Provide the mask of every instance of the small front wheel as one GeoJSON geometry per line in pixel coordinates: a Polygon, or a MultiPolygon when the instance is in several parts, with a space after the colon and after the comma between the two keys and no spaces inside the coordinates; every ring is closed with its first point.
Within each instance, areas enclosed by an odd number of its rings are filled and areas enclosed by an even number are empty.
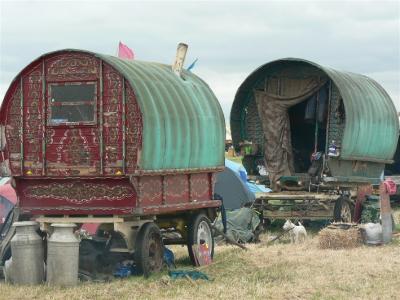
{"type": "Polygon", "coordinates": [[[335,222],[338,222],[351,223],[353,218],[353,212],[348,199],[347,197],[339,197],[341,198],[337,199],[335,204],[334,211],[334,218],[335,222]]]}
{"type": "Polygon", "coordinates": [[[212,230],[210,221],[205,214],[196,214],[192,218],[188,228],[188,250],[191,261],[194,266],[198,265],[197,260],[196,262],[196,257],[199,257],[199,253],[195,253],[194,245],[206,244],[207,245],[210,257],[213,258],[214,250],[214,242],[212,230]]]}
{"type": "Polygon", "coordinates": [[[138,271],[146,277],[153,273],[160,272],[162,268],[163,264],[163,246],[161,234],[159,228],[154,222],[150,222],[143,225],[140,229],[137,236],[135,247],[135,260],[138,271]]]}

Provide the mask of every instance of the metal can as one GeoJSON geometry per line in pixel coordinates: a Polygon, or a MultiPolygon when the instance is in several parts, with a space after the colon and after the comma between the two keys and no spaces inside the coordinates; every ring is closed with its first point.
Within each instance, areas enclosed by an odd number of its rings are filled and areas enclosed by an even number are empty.
{"type": "Polygon", "coordinates": [[[11,241],[11,245],[12,261],[8,267],[12,275],[10,280],[14,283],[19,284],[41,284],[44,280],[44,261],[43,240],[37,233],[38,223],[33,221],[24,221],[20,222],[16,222],[12,225],[16,227],[16,232],[11,241]]]}
{"type": "Polygon", "coordinates": [[[77,284],[78,280],[79,256],[79,241],[73,232],[73,228],[77,225],[69,223],[61,223],[59,224],[51,224],[54,230],[49,239],[47,245],[47,281],[50,285],[67,286],[72,286],[77,284]]]}

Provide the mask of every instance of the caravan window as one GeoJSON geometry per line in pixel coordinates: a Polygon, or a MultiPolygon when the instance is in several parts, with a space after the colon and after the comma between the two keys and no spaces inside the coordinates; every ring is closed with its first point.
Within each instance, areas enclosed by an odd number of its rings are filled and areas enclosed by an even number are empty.
{"type": "Polygon", "coordinates": [[[49,109],[50,107],[49,121],[50,125],[56,125],[73,123],[84,124],[93,124],[95,121],[95,114],[96,100],[97,96],[95,83],[71,83],[67,84],[49,84],[49,109]]]}

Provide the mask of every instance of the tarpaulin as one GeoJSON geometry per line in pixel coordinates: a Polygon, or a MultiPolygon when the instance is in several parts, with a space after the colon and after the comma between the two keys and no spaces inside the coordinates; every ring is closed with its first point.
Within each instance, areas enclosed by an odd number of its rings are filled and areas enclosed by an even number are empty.
{"type": "MultiPolygon", "coordinates": [[[[237,242],[244,243],[250,242],[255,238],[254,233],[257,227],[260,223],[260,218],[256,211],[250,208],[243,208],[231,211],[227,211],[227,230],[226,235],[237,242]]],[[[215,223],[215,227],[221,232],[223,231],[223,227],[221,215],[217,219],[215,223]]]]}
{"type": "Polygon", "coordinates": [[[290,121],[288,111],[289,108],[301,102],[310,97],[320,89],[325,84],[326,80],[322,81],[317,77],[303,78],[295,78],[281,77],[278,85],[276,78],[268,79],[266,85],[266,89],[262,91],[258,90],[255,91],[255,97],[264,133],[264,159],[269,175],[271,186],[274,191],[278,190],[276,183],[281,176],[291,176],[294,172],[294,167],[291,138],[290,121]]]}

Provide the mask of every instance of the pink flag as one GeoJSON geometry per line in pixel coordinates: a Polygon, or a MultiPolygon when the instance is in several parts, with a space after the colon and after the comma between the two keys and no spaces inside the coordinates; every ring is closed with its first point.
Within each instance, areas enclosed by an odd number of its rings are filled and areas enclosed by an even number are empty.
{"type": "Polygon", "coordinates": [[[118,57],[123,59],[132,60],[134,59],[134,54],[132,50],[127,46],[121,42],[119,42],[118,55],[118,57]]]}

